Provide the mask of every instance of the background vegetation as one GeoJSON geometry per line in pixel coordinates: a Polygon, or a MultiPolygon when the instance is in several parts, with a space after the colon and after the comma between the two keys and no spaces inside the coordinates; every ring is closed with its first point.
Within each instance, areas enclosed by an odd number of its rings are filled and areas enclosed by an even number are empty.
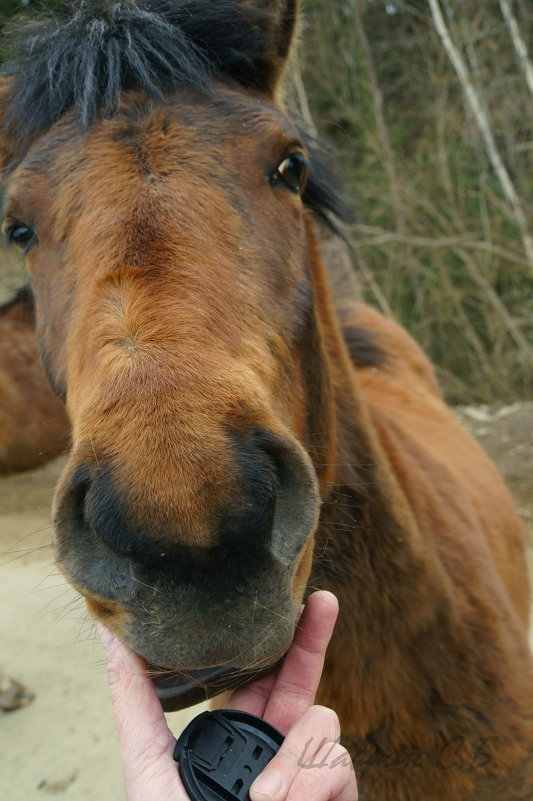
{"type": "MultiPolygon", "coordinates": [[[[406,324],[436,364],[446,393],[452,402],[504,400],[531,397],[533,389],[533,95],[533,4],[528,0],[342,0],[305,0],[306,16],[299,62],[294,68],[293,93],[302,115],[332,144],[358,221],[346,228],[350,262],[368,299],[406,324]]],[[[0,0],[0,24],[21,7],[20,0],[0,0]]],[[[58,2],[26,3],[26,13],[58,2]]]]}
{"type": "Polygon", "coordinates": [[[312,113],[322,135],[335,145],[358,222],[349,229],[353,263],[368,298],[405,323],[438,366],[441,380],[451,401],[484,401],[532,396],[533,382],[533,253],[531,242],[533,199],[533,5],[527,0],[393,0],[306,0],[307,22],[302,41],[301,68],[312,113]],[[451,52],[437,31],[439,11],[451,44],[451,52]],[[454,54],[465,68],[461,79],[451,59],[454,54]]]}

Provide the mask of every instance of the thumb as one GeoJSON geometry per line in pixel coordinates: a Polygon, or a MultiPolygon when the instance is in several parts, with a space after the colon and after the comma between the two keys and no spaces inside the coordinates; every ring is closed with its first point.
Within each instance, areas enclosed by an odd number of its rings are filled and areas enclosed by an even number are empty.
{"type": "Polygon", "coordinates": [[[167,724],[154,688],[146,672],[146,667],[139,657],[102,625],[98,623],[98,631],[107,656],[108,680],[124,770],[128,801],[156,797],[159,788],[172,789],[172,798],[188,799],[179,779],[176,765],[172,756],[175,739],[167,724]]]}

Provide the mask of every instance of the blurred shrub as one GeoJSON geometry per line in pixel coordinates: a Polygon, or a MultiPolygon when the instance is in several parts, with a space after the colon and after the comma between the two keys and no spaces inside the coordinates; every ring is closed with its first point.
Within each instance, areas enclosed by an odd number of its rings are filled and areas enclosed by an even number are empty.
{"type": "MultiPolygon", "coordinates": [[[[306,16],[299,59],[313,115],[321,135],[334,144],[358,222],[346,233],[354,244],[352,261],[367,298],[395,316],[414,334],[436,364],[449,400],[461,402],[530,397],[533,387],[533,265],[528,257],[514,212],[498,180],[463,89],[435,27],[427,0],[305,0],[306,16]]],[[[474,93],[488,114],[495,145],[517,193],[526,221],[533,219],[533,96],[501,10],[506,0],[438,0],[451,38],[465,63],[474,93]]],[[[510,5],[525,46],[532,50],[533,8],[528,0],[515,0],[510,5]]],[[[0,0],[0,24],[25,5],[24,13],[57,6],[61,0],[22,3],[18,0],[0,0]]]]}
{"type": "MultiPolygon", "coordinates": [[[[367,297],[392,312],[410,329],[437,365],[446,392],[452,401],[483,401],[531,396],[533,381],[533,266],[528,260],[513,211],[496,176],[457,75],[436,31],[427,0],[388,3],[381,0],[306,0],[307,20],[302,37],[301,66],[311,107],[321,133],[335,145],[356,212],[354,266],[363,276],[367,297]]],[[[474,91],[489,116],[494,141],[515,188],[527,221],[533,219],[533,101],[498,0],[439,0],[453,42],[464,60],[474,91]]],[[[533,9],[527,1],[512,4],[523,40],[531,48],[533,9]]]]}

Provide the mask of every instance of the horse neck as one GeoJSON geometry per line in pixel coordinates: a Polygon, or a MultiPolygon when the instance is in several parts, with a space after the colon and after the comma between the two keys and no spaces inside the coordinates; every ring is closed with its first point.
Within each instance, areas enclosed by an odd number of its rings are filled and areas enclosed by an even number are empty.
{"type": "MultiPolygon", "coordinates": [[[[340,329],[324,267],[316,250],[310,250],[315,292],[315,329],[310,339],[313,353],[308,355],[313,371],[314,412],[309,415],[308,449],[315,462],[323,502],[308,590],[329,589],[339,598],[340,614],[328,652],[318,702],[341,710],[341,724],[350,727],[358,720],[357,730],[351,730],[357,742],[395,711],[402,715],[402,677],[416,670],[412,662],[423,632],[446,629],[450,634],[456,625],[449,585],[430,543],[425,542],[374,428],[340,329]]],[[[422,709],[429,688],[418,688],[412,699],[413,709],[422,709]]],[[[404,724],[416,729],[416,715],[404,724]]],[[[432,643],[428,650],[436,653],[440,646],[432,643]]],[[[429,671],[437,669],[429,658],[429,671]]]]}
{"type": "Polygon", "coordinates": [[[371,628],[378,628],[376,614],[396,618],[401,613],[411,620],[418,618],[413,613],[429,596],[436,597],[436,586],[446,584],[434,555],[423,538],[372,424],[366,402],[359,388],[356,371],[350,359],[336,312],[326,272],[311,230],[310,235],[310,261],[315,291],[315,317],[307,363],[311,365],[312,377],[308,384],[311,396],[308,426],[308,447],[319,478],[323,507],[318,531],[314,574],[311,583],[328,588],[341,596],[346,592],[353,614],[364,615],[367,611],[372,620],[371,628]]]}
{"type": "MultiPolygon", "coordinates": [[[[487,743],[495,732],[490,759],[514,767],[516,787],[531,787],[533,767],[531,760],[531,660],[523,634],[510,613],[502,625],[503,604],[494,615],[485,613],[491,596],[479,585],[478,623],[473,628],[469,604],[444,567],[434,545],[435,530],[424,530],[415,519],[375,429],[346,349],[320,257],[311,249],[316,293],[312,362],[316,408],[310,416],[309,447],[319,477],[323,501],[308,589],[330,589],[339,599],[340,613],[327,654],[316,703],[337,709],[345,744],[359,767],[372,766],[375,757],[400,758],[414,746],[416,754],[438,754],[451,742],[464,743],[463,759],[473,759],[479,743],[487,743]]],[[[425,779],[417,798],[451,799],[450,789],[456,782],[457,792],[452,798],[490,798],[481,788],[472,795],[472,777],[459,766],[443,783],[442,766],[430,760],[416,776],[425,779]]],[[[412,778],[386,767],[360,777],[360,796],[404,800],[411,797],[412,778]]],[[[491,798],[501,797],[495,785],[491,798]]]]}

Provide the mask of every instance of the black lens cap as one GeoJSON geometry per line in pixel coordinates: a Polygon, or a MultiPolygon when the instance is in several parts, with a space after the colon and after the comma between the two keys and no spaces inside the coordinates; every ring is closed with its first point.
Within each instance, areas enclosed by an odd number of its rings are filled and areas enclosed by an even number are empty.
{"type": "Polygon", "coordinates": [[[179,764],[179,772],[185,788],[192,801],[250,801],[249,790],[252,783],[278,751],[285,737],[275,728],[262,719],[238,710],[224,709],[200,714],[186,728],[177,741],[174,752],[174,758],[179,764]]]}

